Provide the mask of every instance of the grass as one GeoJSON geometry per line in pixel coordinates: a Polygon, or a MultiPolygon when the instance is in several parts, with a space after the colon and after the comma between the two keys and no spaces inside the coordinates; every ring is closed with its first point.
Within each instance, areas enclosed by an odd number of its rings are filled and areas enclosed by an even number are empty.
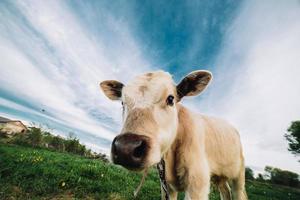
{"type": "MultiPolygon", "coordinates": [[[[4,144],[0,144],[0,199],[97,199],[114,200],[133,199],[133,192],[139,183],[142,174],[133,173],[117,166],[97,160],[93,160],[70,154],[64,153],[53,152],[43,149],[35,149],[28,147],[15,146],[4,144]]],[[[256,182],[247,182],[247,188],[249,199],[258,200],[296,200],[300,199],[300,191],[295,189],[256,182]]],[[[153,169],[148,176],[144,185],[141,191],[136,199],[151,200],[155,200],[160,199],[160,189],[159,180],[156,171],[153,169]]],[[[214,188],[210,195],[211,200],[219,199],[218,194],[214,188]]],[[[181,194],[179,199],[183,199],[183,194],[181,194]]]]}

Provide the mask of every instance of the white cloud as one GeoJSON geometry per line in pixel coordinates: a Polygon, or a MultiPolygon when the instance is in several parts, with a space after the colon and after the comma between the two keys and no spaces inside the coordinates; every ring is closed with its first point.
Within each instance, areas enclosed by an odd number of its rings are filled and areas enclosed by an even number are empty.
{"type": "Polygon", "coordinates": [[[210,104],[212,112],[223,116],[233,122],[239,129],[241,133],[245,151],[247,164],[261,167],[269,165],[300,172],[299,164],[296,159],[287,151],[287,145],[283,136],[291,121],[300,119],[300,80],[299,76],[300,72],[300,58],[299,54],[300,50],[300,2],[296,1],[249,1],[245,2],[229,30],[226,36],[223,48],[217,60],[216,65],[222,69],[215,75],[214,92],[207,96],[210,98],[220,97],[218,93],[223,93],[227,91],[224,97],[217,101],[214,98],[215,105],[210,104]]]}
{"type": "MultiPolygon", "coordinates": [[[[46,110],[43,116],[49,113],[56,121],[83,131],[111,140],[115,134],[105,128],[91,113],[95,111],[97,115],[113,116],[110,121],[120,122],[120,105],[109,101],[99,90],[99,81],[106,79],[119,79],[124,80],[136,73],[147,70],[147,67],[133,69],[132,66],[150,66],[145,58],[140,55],[139,47],[126,24],[117,20],[109,13],[103,14],[103,20],[108,22],[109,28],[118,39],[110,41],[113,48],[107,48],[104,44],[107,39],[104,35],[94,36],[80,24],[80,20],[75,16],[64,1],[18,1],[9,5],[14,6],[21,12],[16,13],[2,7],[1,11],[2,19],[0,19],[0,42],[1,66],[0,87],[36,106],[46,110]],[[121,46],[118,41],[122,41],[121,46]]],[[[5,104],[10,108],[30,110],[29,112],[39,113],[39,111],[31,110],[23,105],[10,104],[5,104]]]]}

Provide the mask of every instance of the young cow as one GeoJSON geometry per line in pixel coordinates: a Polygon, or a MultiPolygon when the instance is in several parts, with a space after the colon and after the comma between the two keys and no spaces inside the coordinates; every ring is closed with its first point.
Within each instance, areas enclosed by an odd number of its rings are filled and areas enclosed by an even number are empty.
{"type": "MultiPolygon", "coordinates": [[[[112,160],[115,164],[119,164],[130,170],[145,170],[154,165],[160,162],[161,158],[165,159],[166,173],[166,179],[168,186],[170,195],[170,199],[177,199],[177,191],[185,191],[186,199],[199,200],[207,200],[210,186],[210,180],[216,183],[219,189],[222,199],[227,200],[231,199],[232,196],[234,200],[243,200],[247,199],[245,189],[245,180],[244,161],[240,139],[239,135],[236,129],[223,120],[194,113],[179,103],[182,98],[186,96],[193,96],[197,95],[204,90],[212,78],[211,72],[199,70],[189,74],[176,86],[173,82],[172,78],[170,74],[162,71],[153,72],[138,76],[131,81],[126,85],[114,80],[109,80],[101,82],[100,86],[108,98],[112,100],[121,100],[123,107],[123,127],[120,134],[112,141],[111,156],[112,160]],[[230,191],[228,181],[231,181],[232,191],[230,191]]],[[[163,193],[162,198],[166,196],[163,193]]]]}

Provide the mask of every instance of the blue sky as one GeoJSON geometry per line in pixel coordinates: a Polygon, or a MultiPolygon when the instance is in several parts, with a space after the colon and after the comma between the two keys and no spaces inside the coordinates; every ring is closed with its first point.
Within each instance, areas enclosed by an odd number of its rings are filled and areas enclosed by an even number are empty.
{"type": "Polygon", "coordinates": [[[21,119],[28,123],[41,124],[58,134],[66,136],[71,131],[84,143],[95,150],[107,152],[112,139],[119,131],[121,124],[120,104],[111,102],[100,92],[98,83],[106,79],[117,79],[125,83],[139,73],[161,69],[170,72],[176,82],[192,70],[205,69],[212,71],[214,75],[213,82],[203,95],[193,98],[186,98],[183,102],[186,106],[199,112],[222,117],[234,124],[240,130],[247,164],[257,170],[261,170],[267,164],[299,172],[299,162],[286,150],[287,146],[283,136],[291,121],[300,119],[300,56],[300,3],[296,0],[237,1],[233,0],[221,1],[202,0],[197,1],[111,1],[0,1],[0,115],[16,119],[21,119]]]}

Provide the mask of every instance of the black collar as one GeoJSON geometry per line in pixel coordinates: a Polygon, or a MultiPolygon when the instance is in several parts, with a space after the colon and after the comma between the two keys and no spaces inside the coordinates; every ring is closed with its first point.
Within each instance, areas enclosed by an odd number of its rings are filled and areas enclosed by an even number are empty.
{"type": "Polygon", "coordinates": [[[160,162],[157,164],[157,168],[159,173],[159,175],[161,186],[165,194],[165,200],[169,200],[169,193],[168,186],[166,181],[165,172],[165,160],[164,162],[163,157],[160,162]]]}

